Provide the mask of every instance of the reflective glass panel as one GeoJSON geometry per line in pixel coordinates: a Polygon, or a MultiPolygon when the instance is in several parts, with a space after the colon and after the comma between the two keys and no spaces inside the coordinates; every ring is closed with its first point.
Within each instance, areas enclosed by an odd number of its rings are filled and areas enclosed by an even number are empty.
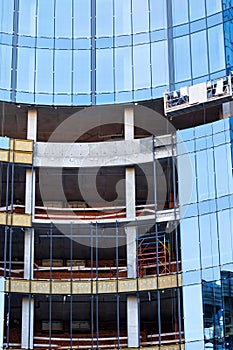
{"type": "Polygon", "coordinates": [[[30,48],[18,48],[18,52],[17,79],[17,90],[31,92],[35,91],[34,90],[34,81],[35,59],[34,55],[35,51],[30,48]]]}
{"type": "Polygon", "coordinates": [[[112,36],[113,34],[113,5],[112,0],[96,0],[96,33],[97,37],[106,36],[112,36]]]}
{"type": "Polygon", "coordinates": [[[116,91],[128,91],[132,90],[132,51],[131,47],[126,47],[124,48],[116,48],[115,51],[115,75],[116,91]]]}
{"type": "Polygon", "coordinates": [[[150,0],[150,30],[155,30],[159,29],[166,28],[167,24],[167,14],[166,1],[158,1],[150,0]]]}
{"type": "Polygon", "coordinates": [[[13,0],[1,0],[0,7],[0,32],[2,32],[11,33],[13,29],[13,18],[14,2],[13,0]]]}
{"type": "Polygon", "coordinates": [[[183,271],[195,270],[200,268],[200,260],[199,233],[198,218],[195,217],[191,218],[185,219],[181,221],[181,247],[182,263],[182,267],[183,271]]]}
{"type": "Polygon", "coordinates": [[[113,50],[111,49],[101,49],[96,51],[96,87],[98,92],[112,92],[113,90],[113,50]]]}
{"type": "Polygon", "coordinates": [[[91,9],[90,0],[74,0],[74,36],[75,38],[82,37],[90,37],[91,33],[91,9]]]}
{"type": "Polygon", "coordinates": [[[114,1],[115,21],[115,35],[119,35],[130,34],[131,32],[131,0],[126,0],[122,1],[114,1]]]}
{"type": "Polygon", "coordinates": [[[188,0],[172,0],[172,9],[173,25],[183,24],[187,22],[188,22],[188,0]]]}
{"type": "Polygon", "coordinates": [[[55,19],[56,17],[55,24],[55,36],[58,37],[67,37],[71,38],[72,36],[72,0],[56,0],[55,9],[55,19]]]}
{"type": "Polygon", "coordinates": [[[55,72],[54,85],[54,92],[57,93],[68,93],[68,95],[71,91],[71,76],[72,68],[71,63],[71,51],[67,50],[56,50],[55,53],[54,74],[55,72]]]}
{"type": "Polygon", "coordinates": [[[139,45],[134,47],[133,59],[134,77],[134,89],[138,89],[150,86],[150,47],[147,43],[146,45],[139,45]]]}
{"type": "Polygon", "coordinates": [[[11,83],[11,65],[12,51],[12,47],[10,46],[0,45],[0,62],[4,62],[4,64],[0,64],[0,87],[4,88],[5,89],[10,89],[11,83]]]}
{"type": "Polygon", "coordinates": [[[90,51],[88,50],[76,50],[74,53],[74,63],[73,88],[73,92],[76,93],[86,93],[90,92],[91,87],[90,86],[90,51]]]}
{"type": "Polygon", "coordinates": [[[206,0],[207,14],[208,15],[214,14],[222,10],[222,1],[220,0],[210,0],[212,1],[206,0]]]}
{"type": "Polygon", "coordinates": [[[167,41],[159,41],[161,42],[152,43],[151,46],[152,67],[152,84],[153,88],[154,86],[167,85],[169,80],[168,76],[169,72],[168,63],[168,54],[167,41]]]}
{"type": "Polygon", "coordinates": [[[208,30],[209,50],[210,69],[212,73],[213,72],[224,69],[225,67],[225,61],[224,46],[223,27],[222,25],[218,25],[208,30]]]}
{"type": "Polygon", "coordinates": [[[53,89],[53,73],[52,75],[53,69],[53,51],[51,50],[41,49],[37,49],[36,54],[36,92],[43,92],[52,93],[53,89]]]}
{"type": "Polygon", "coordinates": [[[24,35],[28,35],[35,36],[36,22],[36,0],[19,0],[19,33],[24,35]]]}
{"type": "Polygon", "coordinates": [[[183,36],[185,37],[181,37],[174,40],[174,48],[175,68],[175,80],[176,82],[183,81],[189,79],[190,79],[191,75],[190,54],[189,43],[189,36],[183,36]]]}
{"type": "Polygon", "coordinates": [[[193,21],[203,17],[205,17],[205,0],[189,0],[190,16],[190,20],[193,21]]]}
{"type": "Polygon", "coordinates": [[[208,66],[207,45],[207,40],[206,31],[202,31],[191,35],[191,42],[192,62],[192,68],[193,78],[208,74],[208,66]]]}
{"type": "Polygon", "coordinates": [[[40,36],[49,37],[53,37],[54,35],[54,0],[46,1],[48,0],[38,0],[38,8],[37,29],[37,34],[40,38],[40,36]]]}
{"type": "Polygon", "coordinates": [[[230,211],[228,210],[223,210],[219,212],[218,213],[219,232],[219,236],[220,256],[220,264],[224,264],[232,262],[232,243],[231,234],[230,215],[230,211]]]}
{"type": "Polygon", "coordinates": [[[149,30],[149,20],[148,1],[146,0],[132,0],[132,6],[133,26],[133,33],[146,32],[149,30]]]}

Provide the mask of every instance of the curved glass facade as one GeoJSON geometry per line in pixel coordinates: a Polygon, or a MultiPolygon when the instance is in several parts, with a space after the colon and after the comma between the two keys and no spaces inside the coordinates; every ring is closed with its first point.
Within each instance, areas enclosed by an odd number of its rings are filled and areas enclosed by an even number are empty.
{"type": "Polygon", "coordinates": [[[165,89],[171,89],[224,75],[232,64],[231,39],[232,15],[230,2],[226,0],[123,0],[0,0],[0,100],[34,104],[57,105],[85,105],[137,101],[160,97],[165,89]]]}

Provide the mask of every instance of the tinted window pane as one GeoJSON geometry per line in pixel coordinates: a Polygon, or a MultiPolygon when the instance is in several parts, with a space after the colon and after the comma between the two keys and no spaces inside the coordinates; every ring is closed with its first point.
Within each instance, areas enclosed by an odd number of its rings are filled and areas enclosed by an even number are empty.
{"type": "Polygon", "coordinates": [[[90,37],[91,13],[90,2],[90,0],[74,0],[74,37],[90,37]]]}
{"type": "Polygon", "coordinates": [[[209,44],[209,48],[210,68],[211,72],[213,72],[224,69],[225,67],[224,45],[223,28],[222,24],[217,26],[209,29],[208,32],[209,44]]]}
{"type": "Polygon", "coordinates": [[[152,43],[151,48],[152,52],[152,85],[153,87],[168,84],[168,67],[167,46],[167,42],[163,41],[159,41],[161,42],[152,43]]]}
{"type": "Polygon", "coordinates": [[[98,37],[101,36],[112,36],[113,32],[113,7],[112,0],[96,0],[96,34],[98,37]]]}
{"type": "Polygon", "coordinates": [[[0,62],[4,62],[4,64],[0,64],[0,87],[7,89],[9,89],[11,84],[11,61],[12,49],[10,46],[0,45],[0,62]]]}
{"type": "Polygon", "coordinates": [[[113,90],[113,50],[109,49],[101,49],[97,51],[96,55],[97,54],[96,58],[97,62],[96,80],[97,86],[97,91],[100,92],[112,92],[113,90]]]}
{"type": "Polygon", "coordinates": [[[148,5],[148,1],[146,0],[132,0],[132,4],[133,24],[133,33],[144,32],[149,30],[149,18],[148,5]]]}
{"type": "Polygon", "coordinates": [[[149,45],[139,45],[134,47],[133,65],[134,71],[134,89],[138,89],[150,86],[150,52],[149,48],[150,49],[149,45]]]}
{"type": "Polygon", "coordinates": [[[34,75],[34,71],[35,69],[34,64],[35,60],[34,55],[34,50],[33,50],[29,48],[18,48],[18,53],[17,84],[17,89],[23,91],[33,91],[34,89],[34,78],[33,80],[34,75]]]}
{"type": "Polygon", "coordinates": [[[62,93],[60,92],[66,93],[70,93],[71,91],[71,70],[72,72],[71,63],[71,51],[65,50],[60,50],[55,51],[55,64],[54,68],[55,74],[55,79],[54,83],[55,85],[54,89],[55,93],[62,93]]]}
{"type": "Polygon", "coordinates": [[[189,42],[189,37],[187,36],[183,36],[185,37],[181,37],[174,40],[174,46],[175,66],[175,81],[178,81],[177,82],[189,79],[191,75],[190,59],[189,42]]]}
{"type": "Polygon", "coordinates": [[[181,247],[182,263],[182,267],[183,271],[187,271],[197,269],[201,268],[200,267],[200,260],[199,237],[199,232],[198,219],[199,218],[195,217],[194,218],[190,218],[182,220],[181,223],[181,247]]]}
{"type": "Polygon", "coordinates": [[[172,0],[172,4],[173,24],[175,25],[182,24],[188,22],[188,0],[172,0]]]}
{"type": "Polygon", "coordinates": [[[207,47],[207,42],[206,31],[202,31],[191,35],[191,40],[192,60],[192,64],[193,78],[208,74],[208,68],[207,47]]]}
{"type": "Polygon", "coordinates": [[[72,37],[72,0],[56,0],[55,11],[55,15],[56,19],[55,24],[55,36],[58,37],[72,37]]]}
{"type": "Polygon", "coordinates": [[[38,36],[53,37],[54,35],[54,0],[46,1],[48,0],[38,0],[38,13],[37,26],[38,36]]]}
{"type": "Polygon", "coordinates": [[[14,1],[12,0],[2,0],[0,6],[0,32],[6,32],[11,33],[13,28],[13,17],[12,15],[14,7],[14,1]]]}
{"type": "Polygon", "coordinates": [[[196,20],[205,16],[205,0],[189,0],[190,10],[190,19],[191,21],[196,20]]]}
{"type": "Polygon", "coordinates": [[[126,0],[122,1],[114,1],[115,19],[115,35],[130,34],[131,32],[131,0],[126,0]]]}
{"type": "Polygon", "coordinates": [[[206,3],[207,11],[207,15],[210,15],[215,13],[221,11],[222,7],[221,0],[213,0],[209,1],[207,0],[206,3]]]}
{"type": "Polygon", "coordinates": [[[74,93],[86,93],[90,92],[90,51],[88,50],[78,50],[74,52],[74,89],[74,93]]]}
{"type": "Polygon", "coordinates": [[[153,30],[164,28],[166,28],[167,23],[166,2],[167,1],[158,1],[150,0],[150,29],[153,30]]]}
{"type": "Polygon", "coordinates": [[[132,51],[131,47],[128,47],[124,48],[116,48],[115,53],[115,73],[116,87],[116,91],[125,91],[132,90],[132,51]]]}
{"type": "Polygon", "coordinates": [[[44,92],[51,93],[53,90],[53,73],[52,75],[53,69],[53,51],[49,50],[41,49],[37,49],[36,56],[36,92],[44,92]]]}
{"type": "Polygon", "coordinates": [[[19,33],[21,34],[35,36],[35,29],[36,9],[36,0],[19,0],[19,33]]]}

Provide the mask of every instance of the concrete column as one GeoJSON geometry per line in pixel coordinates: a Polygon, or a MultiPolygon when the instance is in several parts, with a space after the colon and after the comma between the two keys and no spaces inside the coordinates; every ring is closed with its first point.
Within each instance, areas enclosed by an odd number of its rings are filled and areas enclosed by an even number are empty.
{"type": "MultiPolygon", "coordinates": [[[[129,348],[135,348],[139,347],[139,334],[140,334],[138,301],[137,296],[127,296],[127,323],[128,345],[129,348]]],[[[135,220],[136,213],[135,202],[136,204],[135,175],[135,167],[130,167],[125,169],[126,196],[126,217],[130,219],[135,220]]],[[[127,274],[128,278],[136,278],[137,274],[136,267],[136,227],[130,225],[125,228],[127,249],[127,274]]],[[[134,140],[134,112],[132,108],[129,108],[124,110],[124,122],[125,140],[134,140]]]]}
{"type": "Polygon", "coordinates": [[[34,319],[34,299],[29,300],[28,298],[23,298],[22,303],[22,334],[21,343],[22,341],[21,347],[27,349],[33,349],[33,339],[34,319]]]}
{"type": "Polygon", "coordinates": [[[128,296],[127,299],[127,323],[128,343],[128,347],[132,348],[136,348],[139,347],[139,326],[138,307],[138,301],[137,296],[128,296]]]}
{"type": "Polygon", "coordinates": [[[4,333],[4,312],[5,296],[4,291],[5,281],[3,277],[1,277],[0,280],[0,348],[1,350],[3,349],[4,333]]]}
{"type": "MultiPolygon", "coordinates": [[[[22,348],[33,349],[33,340],[34,318],[34,299],[25,297],[22,301],[22,335],[21,340],[22,344],[22,348]]],[[[24,240],[24,279],[33,279],[34,255],[34,228],[30,229],[25,229],[24,240]]],[[[26,178],[25,201],[25,213],[33,215],[32,216],[34,219],[35,203],[35,172],[30,169],[26,169],[26,178]]],[[[36,110],[28,111],[27,134],[27,139],[31,140],[36,141],[37,129],[37,114],[36,110]]]]}

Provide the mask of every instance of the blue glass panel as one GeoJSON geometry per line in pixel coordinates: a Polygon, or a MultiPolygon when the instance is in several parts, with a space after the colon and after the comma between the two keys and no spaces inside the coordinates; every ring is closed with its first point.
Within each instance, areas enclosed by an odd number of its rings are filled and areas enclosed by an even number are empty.
{"type": "Polygon", "coordinates": [[[134,89],[138,89],[146,87],[148,87],[151,85],[150,78],[150,46],[147,44],[143,45],[139,45],[134,47],[133,58],[134,78],[134,89]]]}
{"type": "Polygon", "coordinates": [[[207,0],[206,3],[207,11],[207,15],[215,14],[216,13],[222,10],[222,0],[213,0],[209,1],[207,0]]]}
{"type": "MultiPolygon", "coordinates": [[[[17,79],[17,90],[33,92],[34,90],[34,82],[35,60],[35,51],[29,48],[18,48],[18,52],[17,79]]],[[[27,94],[25,97],[27,98],[27,94]]]]}
{"type": "Polygon", "coordinates": [[[20,46],[35,47],[35,43],[36,39],[35,37],[23,36],[19,36],[18,39],[18,45],[20,46]]]}
{"type": "Polygon", "coordinates": [[[96,82],[97,92],[111,92],[114,90],[113,87],[113,50],[111,49],[100,49],[96,51],[96,82]]]}
{"type": "Polygon", "coordinates": [[[90,37],[91,33],[91,9],[90,0],[74,0],[74,36],[75,38],[82,37],[90,37]]]}
{"type": "Polygon", "coordinates": [[[74,59],[73,88],[73,92],[76,93],[86,93],[90,92],[91,88],[90,75],[90,51],[88,50],[78,50],[74,52],[74,59]]]}
{"type": "Polygon", "coordinates": [[[213,220],[216,220],[215,214],[212,214],[208,215],[201,215],[199,219],[200,231],[201,253],[201,264],[202,268],[206,268],[218,265],[219,261],[218,260],[219,256],[218,249],[218,239],[216,229],[216,224],[213,228],[212,222],[213,224],[213,220]]]}
{"type": "Polygon", "coordinates": [[[71,38],[72,36],[72,0],[56,0],[55,7],[55,19],[56,17],[55,24],[55,37],[66,37],[71,38]]]}
{"type": "Polygon", "coordinates": [[[115,77],[116,91],[128,91],[132,90],[132,51],[131,47],[126,47],[124,48],[116,48],[115,51],[115,77]]]}
{"type": "Polygon", "coordinates": [[[207,149],[207,161],[208,175],[209,173],[208,180],[208,184],[209,198],[215,198],[216,196],[215,179],[214,172],[215,174],[214,167],[214,155],[213,148],[209,148],[211,149],[207,149]]]}
{"type": "Polygon", "coordinates": [[[200,18],[205,17],[205,0],[189,0],[190,12],[190,20],[193,21],[200,18]]]}
{"type": "Polygon", "coordinates": [[[166,30],[160,30],[152,32],[150,34],[151,40],[151,42],[163,40],[166,40],[167,36],[167,34],[166,30]]]}
{"type": "Polygon", "coordinates": [[[114,1],[115,21],[115,35],[118,35],[131,34],[131,0],[125,0],[123,1],[114,1]]]}
{"type": "Polygon", "coordinates": [[[48,0],[38,0],[38,8],[37,29],[37,35],[39,36],[50,37],[54,37],[54,0],[46,1],[48,0]]]}
{"type": "Polygon", "coordinates": [[[166,1],[158,1],[150,0],[150,30],[155,30],[159,29],[166,28],[167,24],[167,14],[166,1]]]}
{"type": "Polygon", "coordinates": [[[192,62],[192,69],[193,77],[196,78],[196,77],[208,74],[208,65],[207,40],[206,31],[202,31],[191,35],[191,42],[192,62]]]}
{"type": "Polygon", "coordinates": [[[113,4],[112,0],[96,0],[96,33],[97,37],[106,36],[112,36],[113,34],[113,4]]]}
{"type": "Polygon", "coordinates": [[[168,54],[167,41],[159,41],[161,42],[152,43],[151,45],[152,69],[152,86],[157,86],[170,83],[169,82],[169,75],[168,58],[168,54]]]}
{"type": "Polygon", "coordinates": [[[183,24],[187,22],[188,22],[188,0],[172,0],[172,8],[173,14],[172,12],[173,21],[173,25],[183,24]]]}
{"type": "Polygon", "coordinates": [[[228,176],[231,172],[231,163],[230,148],[227,143],[227,145],[222,145],[218,147],[216,147],[214,151],[215,153],[215,163],[216,179],[216,183],[217,195],[219,196],[223,196],[229,194],[230,190],[229,186],[229,182],[233,182],[231,180],[232,178],[228,176]],[[228,147],[229,151],[228,153],[227,149],[228,147]]]}
{"type": "Polygon", "coordinates": [[[215,15],[213,15],[207,18],[207,23],[208,27],[209,27],[222,23],[222,12],[219,13],[215,15]]]}
{"type": "Polygon", "coordinates": [[[142,33],[133,35],[133,43],[134,45],[141,44],[149,43],[150,39],[149,36],[149,32],[147,33],[142,33]]]}
{"type": "Polygon", "coordinates": [[[1,0],[0,7],[0,32],[2,32],[11,33],[13,29],[13,18],[14,2],[13,0],[1,0]]]}
{"type": "Polygon", "coordinates": [[[208,179],[209,175],[207,167],[207,155],[206,151],[199,151],[201,152],[197,152],[196,156],[197,164],[197,177],[198,193],[198,197],[199,201],[205,200],[209,198],[208,193],[208,179]]]}
{"type": "Polygon", "coordinates": [[[190,23],[190,31],[193,32],[202,30],[206,28],[206,23],[205,19],[201,19],[203,20],[198,20],[190,23]]]}
{"type": "Polygon", "coordinates": [[[53,51],[46,49],[37,49],[36,54],[36,92],[43,92],[52,93],[53,89],[53,51]]]}
{"type": "Polygon", "coordinates": [[[211,28],[208,30],[209,50],[210,69],[212,73],[213,72],[224,69],[225,67],[224,45],[223,29],[223,25],[218,25],[218,26],[211,28]]]}
{"type": "Polygon", "coordinates": [[[35,96],[35,103],[38,104],[47,105],[51,105],[53,102],[53,95],[36,93],[35,96]]]}
{"type": "Polygon", "coordinates": [[[136,0],[132,0],[132,8],[133,28],[133,33],[145,32],[149,30],[149,16],[148,1],[136,0]]]}
{"type": "Polygon", "coordinates": [[[195,163],[194,154],[190,154],[186,155],[178,156],[178,163],[179,189],[179,199],[180,205],[183,205],[197,202],[196,180],[196,176],[195,163]]]}
{"type": "Polygon", "coordinates": [[[12,51],[12,47],[3,45],[0,45],[0,63],[1,61],[0,68],[0,87],[6,89],[10,89],[11,83],[11,61],[12,51]]]}
{"type": "Polygon", "coordinates": [[[176,37],[187,35],[189,34],[189,25],[187,24],[183,24],[185,25],[180,25],[173,28],[173,36],[176,37]]]}
{"type": "Polygon", "coordinates": [[[181,229],[181,244],[182,266],[182,270],[185,271],[200,269],[200,258],[199,235],[199,231],[198,218],[196,217],[193,217],[182,220],[181,221],[180,225],[181,229]]]}
{"type": "Polygon", "coordinates": [[[53,49],[54,45],[54,39],[52,38],[37,38],[37,47],[40,48],[44,48],[53,49]]]}
{"type": "Polygon", "coordinates": [[[72,49],[72,40],[68,38],[57,38],[59,39],[55,39],[55,49],[72,49]]]}
{"type": "Polygon", "coordinates": [[[35,36],[36,22],[36,0],[19,0],[19,34],[35,36]]]}
{"type": "Polygon", "coordinates": [[[178,81],[183,81],[190,78],[191,76],[190,52],[189,43],[189,36],[183,36],[185,37],[181,37],[174,40],[174,47],[175,67],[175,79],[178,83],[178,81]]]}
{"type": "Polygon", "coordinates": [[[54,92],[57,93],[65,93],[69,94],[71,91],[71,81],[72,63],[71,56],[72,52],[68,50],[56,50],[55,52],[54,73],[55,78],[54,79],[54,92]]]}
{"type": "Polygon", "coordinates": [[[195,341],[203,339],[203,313],[202,300],[202,296],[201,283],[196,285],[186,286],[183,289],[183,300],[184,320],[185,344],[185,349],[194,350],[203,349],[203,344],[196,343],[195,341]],[[188,343],[192,341],[194,343],[188,343]],[[194,326],[195,323],[195,328],[194,326]]]}
{"type": "Polygon", "coordinates": [[[232,237],[231,233],[230,216],[230,211],[228,210],[224,210],[219,212],[218,213],[219,234],[220,255],[220,264],[224,264],[227,263],[232,262],[232,237]]]}

